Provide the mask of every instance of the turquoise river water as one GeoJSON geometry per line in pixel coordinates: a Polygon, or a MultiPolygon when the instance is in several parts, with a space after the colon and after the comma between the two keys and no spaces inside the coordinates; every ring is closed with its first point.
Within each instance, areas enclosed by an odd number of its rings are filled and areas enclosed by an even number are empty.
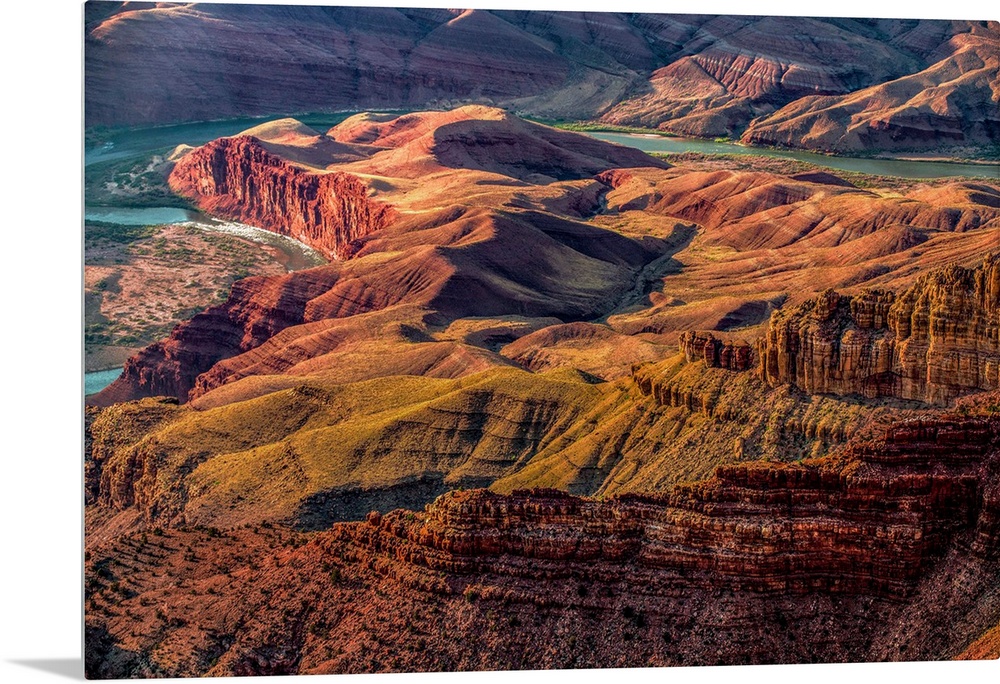
{"type": "Polygon", "coordinates": [[[648,152],[674,153],[693,152],[716,154],[760,155],[792,159],[834,169],[883,176],[892,176],[916,179],[963,176],[1000,180],[1000,164],[976,164],[921,160],[840,157],[799,151],[749,147],[736,144],[693,139],[648,135],[596,132],[588,134],[595,138],[636,148],[648,152]]]}

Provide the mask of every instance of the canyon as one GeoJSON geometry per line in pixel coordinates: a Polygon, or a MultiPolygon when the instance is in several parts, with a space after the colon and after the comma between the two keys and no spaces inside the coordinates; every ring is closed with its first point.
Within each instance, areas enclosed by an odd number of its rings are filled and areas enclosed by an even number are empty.
{"type": "MultiPolygon", "coordinates": [[[[919,100],[939,75],[961,71],[946,99],[956,109],[955,150],[987,144],[994,134],[989,112],[977,118],[991,63],[975,61],[997,32],[994,23],[648,16],[474,11],[256,7],[111,3],[87,10],[88,120],[117,124],[205,117],[195,93],[210,69],[224,76],[229,114],[257,114],[283,107],[351,106],[412,107],[447,98],[440,110],[354,113],[323,131],[286,116],[164,155],[165,183],[176,199],[212,215],[299,240],[330,259],[317,267],[239,278],[227,294],[129,358],[119,379],[86,401],[84,439],[86,667],[92,677],[225,676],[451,670],[881,661],[997,657],[1000,587],[1000,183],[965,178],[893,180],[776,161],[653,155],[519,117],[509,110],[593,119],[616,125],[670,126],[699,135],[760,130],[771,115],[816,130],[802,101],[855,113],[852,93],[919,100]],[[197,76],[168,103],[146,92],[144,110],[108,107],[120,88],[141,79],[186,32],[205,27],[219,42],[178,56],[168,68],[197,76]],[[283,64],[263,81],[255,66],[230,59],[253,36],[292,28],[283,56],[263,49],[261,64],[283,64]],[[149,21],[163,29],[114,84],[100,79],[109,61],[136,49],[149,21]],[[329,55],[329,32],[350,38],[354,53],[329,55]],[[804,26],[839,56],[800,44],[804,26]],[[682,76],[692,85],[683,104],[673,87],[682,76]]],[[[899,149],[920,143],[921,118],[895,112],[899,149]]],[[[829,146],[837,136],[811,138],[795,128],[803,145],[829,146]]],[[[861,133],[838,145],[874,149],[861,133]]]]}
{"type": "MultiPolygon", "coordinates": [[[[382,339],[434,344],[434,355],[473,354],[482,368],[510,363],[488,345],[455,339],[446,329],[474,318],[492,318],[508,328],[513,315],[525,318],[525,334],[544,327],[544,319],[574,322],[605,320],[601,335],[650,336],[643,343],[674,345],[684,329],[730,329],[760,326],[775,308],[789,308],[828,288],[905,287],[914,271],[964,263],[971,269],[995,245],[1000,216],[995,185],[960,181],[918,188],[899,198],[859,188],[830,174],[780,175],[766,172],[686,171],[635,150],[526,122],[496,109],[472,106],[448,112],[351,117],[324,134],[283,122],[186,152],[170,174],[170,184],[204,209],[295,236],[336,258],[330,265],[277,278],[241,280],[224,304],[208,309],[129,361],[121,378],[93,401],[101,405],[143,396],[171,395],[185,401],[252,376],[319,373],[348,340],[369,336],[371,321],[393,319],[406,328],[382,339]],[[684,303],[660,294],[666,290],[688,293],[684,303]],[[704,258],[706,251],[726,250],[727,257],[704,258]]],[[[983,290],[956,304],[959,319],[975,300],[987,306],[969,332],[973,346],[995,334],[994,292],[983,290]]],[[[996,386],[995,353],[986,348],[978,377],[958,384],[979,390],[996,386]]],[[[615,367],[587,366],[597,376],[622,376],[633,362],[652,359],[634,343],[632,357],[618,355],[615,367]]],[[[564,328],[547,346],[588,346],[597,338],[586,328],[564,328]]],[[[954,398],[955,390],[930,398],[909,389],[897,396],[937,402],[954,398]]],[[[751,357],[742,350],[725,362],[745,370],[751,357]]],[[[439,362],[422,353],[410,358],[425,369],[439,362]]],[[[505,342],[521,336],[510,329],[505,342]]]]}
{"type": "Polygon", "coordinates": [[[951,149],[954,156],[994,156],[998,135],[996,57],[1000,31],[996,22],[523,11],[312,7],[221,7],[197,4],[107,3],[88,4],[85,16],[87,126],[130,126],[299,112],[449,108],[470,103],[497,106],[543,118],[633,126],[703,137],[723,136],[755,144],[789,146],[836,152],[935,152],[951,149]],[[180,84],[167,95],[157,84],[164,81],[180,84]],[[257,56],[252,62],[241,58],[248,49],[257,56]]]}
{"type": "Polygon", "coordinates": [[[480,490],[446,493],[421,512],[370,513],[364,521],[340,524],[311,536],[264,525],[227,529],[199,526],[123,536],[88,550],[88,672],[93,676],[154,676],[165,671],[215,676],[398,671],[719,664],[917,659],[957,656],[1000,616],[997,586],[1000,504],[997,418],[947,415],[893,424],[873,441],[856,440],[838,455],[791,465],[752,463],[720,468],[713,479],[657,495],[626,495],[597,502],[549,489],[519,490],[505,496],[480,490]],[[184,599],[162,603],[173,591],[171,575],[182,577],[184,599]],[[946,618],[958,611],[969,617],[953,625],[946,618]],[[541,635],[549,647],[532,648],[541,635]]]}
{"type": "Polygon", "coordinates": [[[588,496],[666,490],[680,482],[707,477],[721,464],[759,458],[787,461],[830,453],[869,424],[997,389],[997,187],[962,181],[918,184],[904,195],[861,188],[832,174],[689,169],[610,144],[519,120],[500,110],[473,106],[452,111],[351,117],[322,134],[285,120],[188,151],[177,162],[169,181],[207,209],[222,207],[237,221],[273,215],[318,245],[345,245],[341,257],[314,269],[236,282],[227,301],[204,311],[128,360],[120,378],[87,403],[113,409],[94,420],[128,425],[122,402],[173,397],[168,421],[147,425],[141,439],[94,445],[94,496],[115,518],[140,513],[146,524],[210,524],[260,518],[262,499],[279,522],[308,529],[398,505],[417,506],[454,487],[489,486],[500,492],[545,485],[588,496]],[[338,219],[376,215],[387,217],[383,227],[349,233],[338,219]],[[252,438],[242,433],[261,413],[286,417],[252,438]],[[303,188],[322,188],[338,201],[323,201],[303,188]],[[401,376],[409,389],[396,396],[401,376]]]}

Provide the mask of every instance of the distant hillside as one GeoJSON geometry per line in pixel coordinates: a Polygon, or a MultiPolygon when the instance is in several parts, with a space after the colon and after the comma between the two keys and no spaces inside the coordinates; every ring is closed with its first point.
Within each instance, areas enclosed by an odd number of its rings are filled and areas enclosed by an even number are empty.
{"type": "Polygon", "coordinates": [[[998,141],[995,56],[1000,36],[997,22],[853,19],[462,10],[90,2],[85,7],[86,126],[142,125],[309,111],[447,108],[468,102],[500,106],[519,113],[557,119],[581,119],[667,130],[688,135],[740,137],[749,128],[747,141],[850,151],[890,149],[939,150],[942,140],[967,155],[986,154],[998,141]],[[878,88],[875,100],[855,101],[867,88],[878,88]],[[984,64],[968,66],[971,42],[984,64]],[[929,133],[938,118],[947,122],[941,137],[929,133]],[[959,84],[941,84],[958,70],[965,75],[959,84]],[[982,76],[969,76],[969,70],[984,69],[982,76]]]}

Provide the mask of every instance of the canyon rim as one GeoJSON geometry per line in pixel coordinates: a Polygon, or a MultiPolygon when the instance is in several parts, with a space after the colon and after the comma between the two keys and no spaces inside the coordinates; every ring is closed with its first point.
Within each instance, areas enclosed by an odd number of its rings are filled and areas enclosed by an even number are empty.
{"type": "Polygon", "coordinates": [[[997,659],[1000,644],[1000,23],[989,21],[91,1],[84,6],[84,336],[89,388],[84,399],[85,667],[89,679],[997,659]]]}

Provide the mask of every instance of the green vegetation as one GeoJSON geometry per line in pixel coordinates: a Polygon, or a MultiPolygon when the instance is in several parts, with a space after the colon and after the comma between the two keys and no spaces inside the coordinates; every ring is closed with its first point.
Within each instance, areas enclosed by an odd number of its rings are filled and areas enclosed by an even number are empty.
{"type": "Polygon", "coordinates": [[[140,226],[88,220],[85,224],[85,240],[89,248],[93,242],[104,241],[124,245],[152,237],[156,231],[155,226],[140,226]]]}
{"type": "Polygon", "coordinates": [[[676,134],[658,129],[654,129],[587,122],[573,122],[575,123],[556,124],[555,127],[565,130],[580,132],[605,132],[648,135],[655,135],[663,137],[677,137],[676,134]]]}
{"type": "Polygon", "coordinates": [[[109,345],[113,343],[111,335],[107,331],[107,326],[100,323],[86,325],[84,335],[85,345],[109,345]]]}
{"type": "Polygon", "coordinates": [[[525,116],[524,119],[563,130],[578,132],[605,132],[648,135],[656,135],[664,137],[678,137],[673,133],[657,129],[609,124],[591,121],[569,121],[531,117],[525,116]]]}
{"type": "Polygon", "coordinates": [[[166,180],[173,164],[165,159],[173,148],[164,148],[128,157],[85,165],[84,184],[86,202],[90,205],[111,205],[121,207],[162,207],[193,208],[191,204],[171,191],[166,180]]]}

